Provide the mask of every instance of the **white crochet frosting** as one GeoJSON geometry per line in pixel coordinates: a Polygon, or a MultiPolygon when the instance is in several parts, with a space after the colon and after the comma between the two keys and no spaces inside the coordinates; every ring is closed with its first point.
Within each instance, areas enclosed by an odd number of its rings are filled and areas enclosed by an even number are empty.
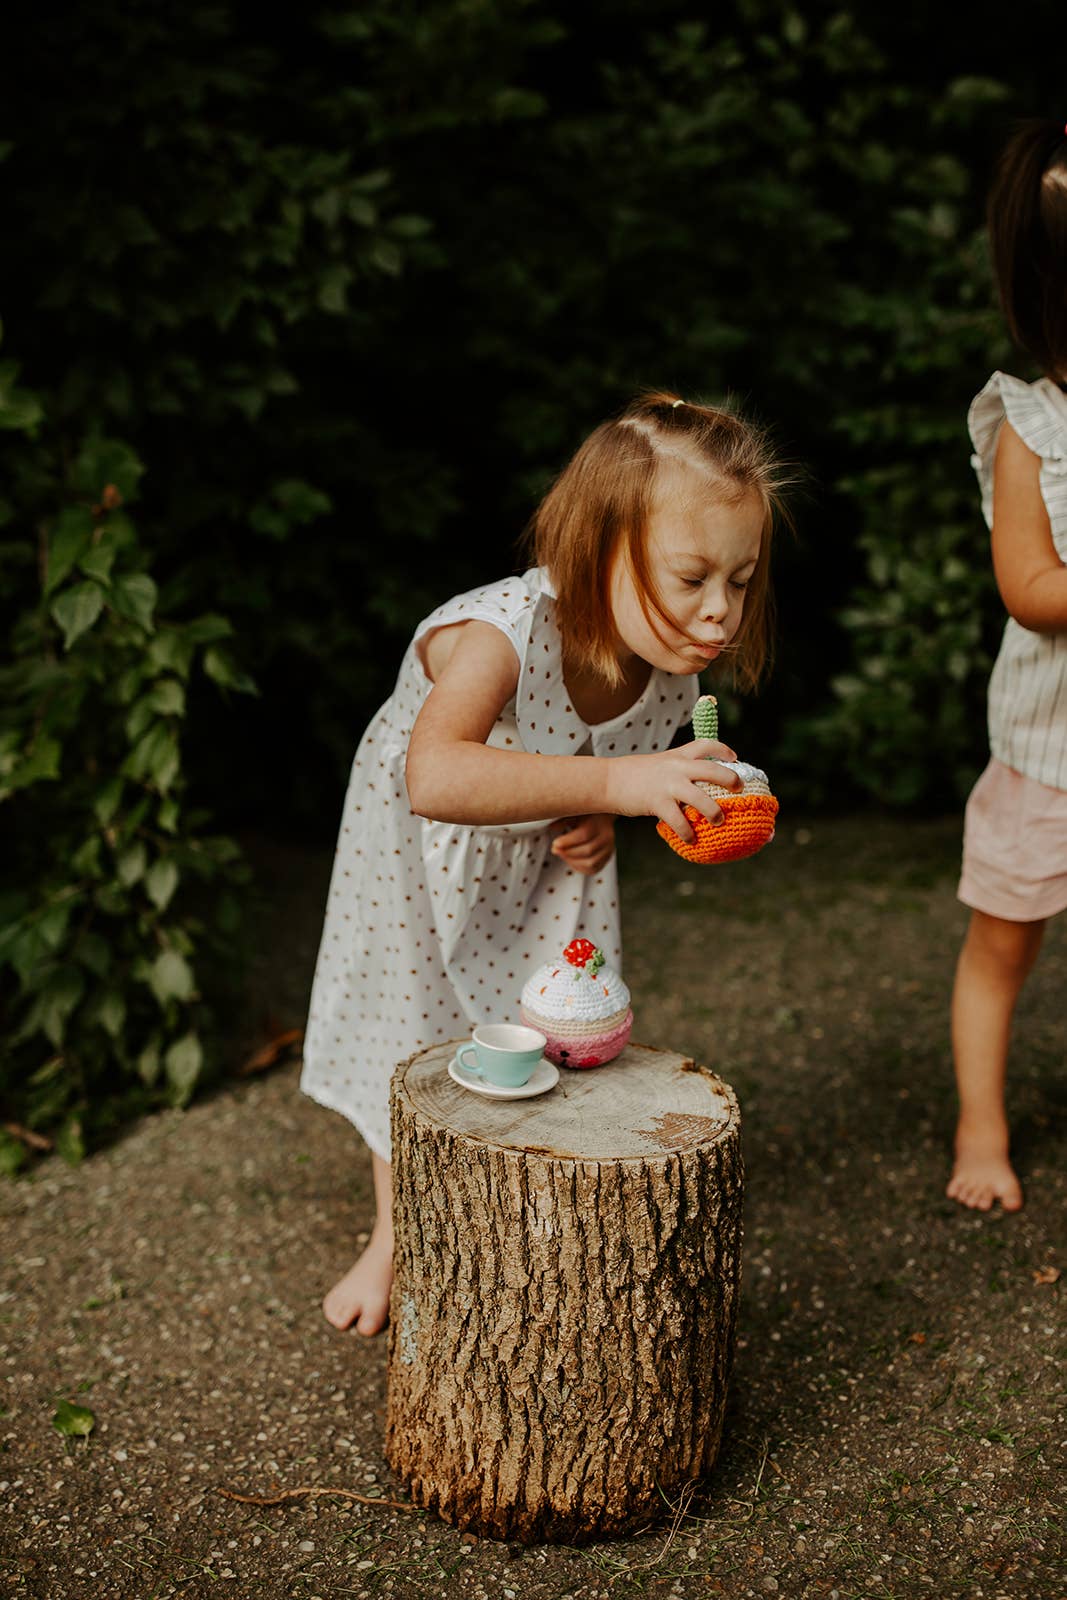
{"type": "Polygon", "coordinates": [[[586,967],[571,965],[561,956],[538,969],[524,986],[521,998],[522,1009],[555,1024],[586,1025],[596,1024],[598,1029],[623,1020],[630,1004],[630,992],[619,974],[603,963],[594,974],[586,967]]]}
{"type": "Polygon", "coordinates": [[[742,781],[742,789],[731,789],[711,783],[700,782],[698,786],[712,797],[746,794],[770,794],[769,780],[766,773],[761,769],[742,761],[721,761],[716,763],[737,773],[742,781]]]}

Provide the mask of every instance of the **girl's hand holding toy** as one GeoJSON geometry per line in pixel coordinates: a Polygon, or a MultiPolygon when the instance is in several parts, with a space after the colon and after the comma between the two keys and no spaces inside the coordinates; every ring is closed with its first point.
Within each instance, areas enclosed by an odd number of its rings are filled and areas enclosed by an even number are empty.
{"type": "MultiPolygon", "coordinates": [[[[695,786],[703,792],[700,803],[686,804],[683,811],[691,828],[684,834],[661,819],[656,829],[675,852],[694,863],[705,864],[740,859],[756,853],[774,836],[774,823],[779,807],[762,770],[735,760],[728,766],[717,765],[706,769],[695,786]],[[722,784],[724,774],[729,782],[722,784]]],[[[693,727],[699,742],[684,748],[695,752],[701,743],[717,739],[717,703],[714,696],[704,695],[697,701],[693,714],[693,727]]]]}
{"type": "Polygon", "coordinates": [[[690,824],[698,816],[710,825],[718,821],[721,814],[719,805],[704,788],[710,781],[724,792],[740,786],[741,781],[726,763],[736,758],[732,750],[712,737],[698,737],[694,742],[655,754],[614,757],[606,774],[612,808],[618,815],[660,817],[683,841],[694,841],[695,834],[690,824]]]}

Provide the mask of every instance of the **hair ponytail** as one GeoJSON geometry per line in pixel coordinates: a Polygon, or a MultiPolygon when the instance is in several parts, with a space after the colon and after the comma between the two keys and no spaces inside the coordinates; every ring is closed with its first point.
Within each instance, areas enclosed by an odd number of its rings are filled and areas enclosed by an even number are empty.
{"type": "Polygon", "coordinates": [[[1018,124],[998,160],[989,196],[987,215],[993,265],[1002,307],[1013,339],[1033,356],[1044,372],[1059,382],[1067,381],[1067,134],[1062,123],[1049,119],[1029,119],[1018,124]]]}

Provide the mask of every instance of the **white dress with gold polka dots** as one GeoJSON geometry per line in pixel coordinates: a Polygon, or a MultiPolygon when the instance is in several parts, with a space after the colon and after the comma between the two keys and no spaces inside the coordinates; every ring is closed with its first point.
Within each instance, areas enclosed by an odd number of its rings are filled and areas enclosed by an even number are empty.
{"type": "Polygon", "coordinates": [[[475,618],[495,625],[509,637],[522,665],[516,695],[500,715],[487,743],[541,754],[619,755],[665,749],[690,712],[699,691],[697,680],[654,670],[642,695],[625,714],[590,727],[572,709],[565,688],[553,590],[541,568],[450,599],[421,623],[403,660],[394,693],[370,723],[356,753],[344,809],[310,1004],[301,1088],[354,1123],[374,1153],[389,1156],[389,1084],[394,1065],[420,1048],[461,1035],[486,1020],[518,1020],[521,989],[530,972],[580,934],[593,940],[617,969],[621,956],[615,859],[593,878],[570,869],[549,849],[558,830],[549,821],[473,828],[423,819],[411,812],[403,775],[408,742],[416,716],[430,688],[418,646],[434,629],[475,618]]]}

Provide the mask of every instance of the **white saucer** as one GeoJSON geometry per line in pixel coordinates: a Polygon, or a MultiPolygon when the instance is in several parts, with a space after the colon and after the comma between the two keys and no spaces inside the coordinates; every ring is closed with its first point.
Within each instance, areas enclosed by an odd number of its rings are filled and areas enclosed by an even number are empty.
{"type": "Polygon", "coordinates": [[[501,1086],[489,1083],[465,1069],[454,1056],[448,1066],[449,1076],[462,1087],[487,1097],[506,1100],[531,1097],[542,1094],[555,1087],[559,1080],[559,1071],[551,1061],[543,1057],[525,1084],[515,1087],[501,1086]]]}

